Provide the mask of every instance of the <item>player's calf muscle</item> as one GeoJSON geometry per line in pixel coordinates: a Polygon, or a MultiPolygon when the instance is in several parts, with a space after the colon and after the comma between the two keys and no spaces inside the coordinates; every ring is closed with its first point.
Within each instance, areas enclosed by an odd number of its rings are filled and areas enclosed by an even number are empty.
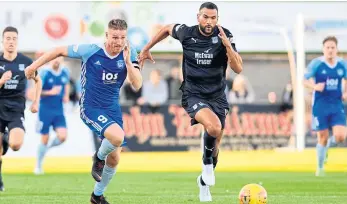
{"type": "Polygon", "coordinates": [[[115,168],[119,163],[120,159],[120,155],[121,149],[120,147],[118,151],[118,149],[108,155],[106,164],[108,164],[106,165],[112,168],[115,168]]]}

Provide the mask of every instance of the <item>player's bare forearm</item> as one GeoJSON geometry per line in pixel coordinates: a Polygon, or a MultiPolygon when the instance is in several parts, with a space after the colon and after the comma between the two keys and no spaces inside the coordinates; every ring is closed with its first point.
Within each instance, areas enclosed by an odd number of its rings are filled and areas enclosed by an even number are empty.
{"type": "Polygon", "coordinates": [[[231,45],[226,47],[228,59],[228,63],[230,67],[234,72],[238,74],[242,72],[243,68],[243,62],[241,57],[238,53],[234,51],[231,45]]]}
{"type": "Polygon", "coordinates": [[[47,91],[42,91],[41,94],[43,96],[49,96],[54,95],[52,92],[52,90],[45,90],[47,91]]]}
{"type": "Polygon", "coordinates": [[[312,80],[306,79],[304,79],[303,83],[306,88],[313,90],[315,89],[315,85],[313,81],[312,83],[312,80]]]}
{"type": "Polygon", "coordinates": [[[138,91],[142,86],[142,81],[143,81],[141,73],[139,69],[135,68],[131,62],[127,62],[129,63],[126,63],[127,70],[128,76],[127,76],[131,84],[136,91],[138,91]]]}
{"type": "Polygon", "coordinates": [[[39,102],[41,96],[42,90],[42,81],[40,77],[38,76],[37,76],[33,79],[35,82],[35,98],[34,102],[39,102]]]}
{"type": "Polygon", "coordinates": [[[151,40],[143,49],[145,50],[149,50],[155,45],[166,38],[170,35],[172,35],[172,30],[175,24],[171,24],[164,26],[151,40]]]}
{"type": "Polygon", "coordinates": [[[34,69],[36,70],[40,68],[38,67],[40,67],[54,59],[55,59],[60,56],[67,56],[68,54],[68,49],[65,45],[64,47],[58,47],[48,52],[47,52],[40,57],[40,58],[33,62],[33,63],[30,67],[36,68],[34,69]]]}

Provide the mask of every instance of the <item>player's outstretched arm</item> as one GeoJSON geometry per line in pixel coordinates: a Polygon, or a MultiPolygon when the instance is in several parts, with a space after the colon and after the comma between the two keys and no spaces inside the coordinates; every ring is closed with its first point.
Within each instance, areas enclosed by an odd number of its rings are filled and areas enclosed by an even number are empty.
{"type": "Polygon", "coordinates": [[[150,41],[150,42],[146,44],[142,50],[139,55],[139,64],[142,69],[144,62],[144,61],[148,59],[149,60],[153,62],[151,63],[155,63],[155,62],[149,50],[158,43],[166,38],[170,35],[172,36],[172,31],[174,27],[177,24],[169,24],[160,29],[160,30],[150,41]]]}
{"type": "Polygon", "coordinates": [[[320,92],[324,90],[325,84],[326,83],[318,83],[316,84],[313,79],[315,77],[318,66],[320,62],[316,60],[312,60],[310,64],[308,65],[307,70],[307,71],[304,76],[304,80],[303,83],[305,87],[314,91],[318,91],[320,92]]]}
{"type": "Polygon", "coordinates": [[[47,52],[40,57],[40,58],[33,62],[30,66],[25,69],[25,74],[28,79],[31,78],[35,78],[35,72],[43,65],[56,58],[60,56],[68,56],[68,47],[66,46],[62,46],[64,47],[58,47],[54,49],[51,51],[47,52]]]}
{"type": "Polygon", "coordinates": [[[31,106],[31,112],[34,113],[38,112],[38,107],[39,103],[42,90],[42,81],[40,77],[40,75],[39,77],[38,75],[33,78],[33,79],[35,82],[35,97],[33,102],[31,106]]]}
{"type": "Polygon", "coordinates": [[[166,25],[162,28],[159,31],[150,41],[150,42],[145,45],[143,49],[144,50],[149,50],[155,45],[161,41],[163,40],[170,35],[172,36],[172,31],[174,27],[177,24],[170,24],[166,25]]]}
{"type": "Polygon", "coordinates": [[[135,90],[138,91],[142,86],[143,81],[141,73],[139,67],[137,59],[137,54],[135,50],[133,49],[131,49],[130,44],[128,41],[127,44],[124,49],[123,54],[125,60],[127,71],[127,76],[129,80],[129,81],[135,90]]]}

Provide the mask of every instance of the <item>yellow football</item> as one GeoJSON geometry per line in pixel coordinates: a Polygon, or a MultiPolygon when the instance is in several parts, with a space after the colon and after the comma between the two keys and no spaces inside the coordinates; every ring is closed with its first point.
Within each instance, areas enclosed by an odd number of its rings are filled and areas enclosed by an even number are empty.
{"type": "Polygon", "coordinates": [[[265,188],[260,185],[256,184],[246,184],[241,190],[239,194],[239,203],[242,204],[267,204],[267,193],[265,189],[265,188]]]}

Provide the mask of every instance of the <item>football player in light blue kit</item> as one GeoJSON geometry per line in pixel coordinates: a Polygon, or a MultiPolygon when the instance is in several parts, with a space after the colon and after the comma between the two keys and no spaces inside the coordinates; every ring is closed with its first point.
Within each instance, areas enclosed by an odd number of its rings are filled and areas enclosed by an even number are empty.
{"type": "Polygon", "coordinates": [[[336,142],[344,142],[346,135],[346,115],[343,103],[343,99],[346,99],[346,89],[343,89],[343,79],[347,79],[347,66],[342,58],[337,57],[337,46],[338,42],[336,37],[330,36],[323,39],[323,52],[324,56],[313,59],[308,67],[304,82],[306,87],[313,89],[312,116],[312,126],[313,130],[317,131],[317,135],[318,141],[316,149],[317,149],[317,158],[318,164],[316,174],[316,176],[324,176],[324,162],[327,151],[327,143],[329,135],[329,128],[331,128],[333,133],[332,139],[336,142]],[[314,78],[314,83],[308,79],[314,78]]]}
{"type": "Polygon", "coordinates": [[[39,110],[39,120],[37,126],[37,130],[42,136],[41,142],[38,148],[37,163],[35,168],[34,173],[38,175],[44,172],[42,167],[44,158],[49,148],[55,147],[61,144],[65,141],[67,137],[67,133],[66,122],[64,114],[63,104],[69,101],[69,70],[61,65],[62,61],[62,57],[58,57],[50,62],[50,67],[46,67],[40,71],[40,75],[42,82],[42,90],[40,103],[39,110]],[[57,136],[48,147],[49,133],[50,129],[51,125],[55,131],[57,136]]]}
{"type": "Polygon", "coordinates": [[[127,77],[134,89],[139,90],[142,85],[142,79],[137,60],[137,54],[135,50],[130,48],[129,42],[127,40],[127,24],[124,20],[116,19],[109,22],[106,34],[106,42],[100,45],[92,44],[75,45],[57,48],[52,51],[45,54],[26,69],[26,76],[31,79],[34,75],[34,72],[42,65],[60,56],[82,59],[81,82],[82,92],[80,102],[81,120],[92,130],[98,133],[103,140],[99,149],[95,154],[93,158],[92,175],[96,182],[90,201],[92,204],[104,204],[108,203],[103,195],[108,184],[116,171],[116,167],[120,159],[121,146],[125,144],[124,137],[124,131],[122,127],[122,117],[121,108],[119,102],[119,91],[124,81],[127,77]]]}

